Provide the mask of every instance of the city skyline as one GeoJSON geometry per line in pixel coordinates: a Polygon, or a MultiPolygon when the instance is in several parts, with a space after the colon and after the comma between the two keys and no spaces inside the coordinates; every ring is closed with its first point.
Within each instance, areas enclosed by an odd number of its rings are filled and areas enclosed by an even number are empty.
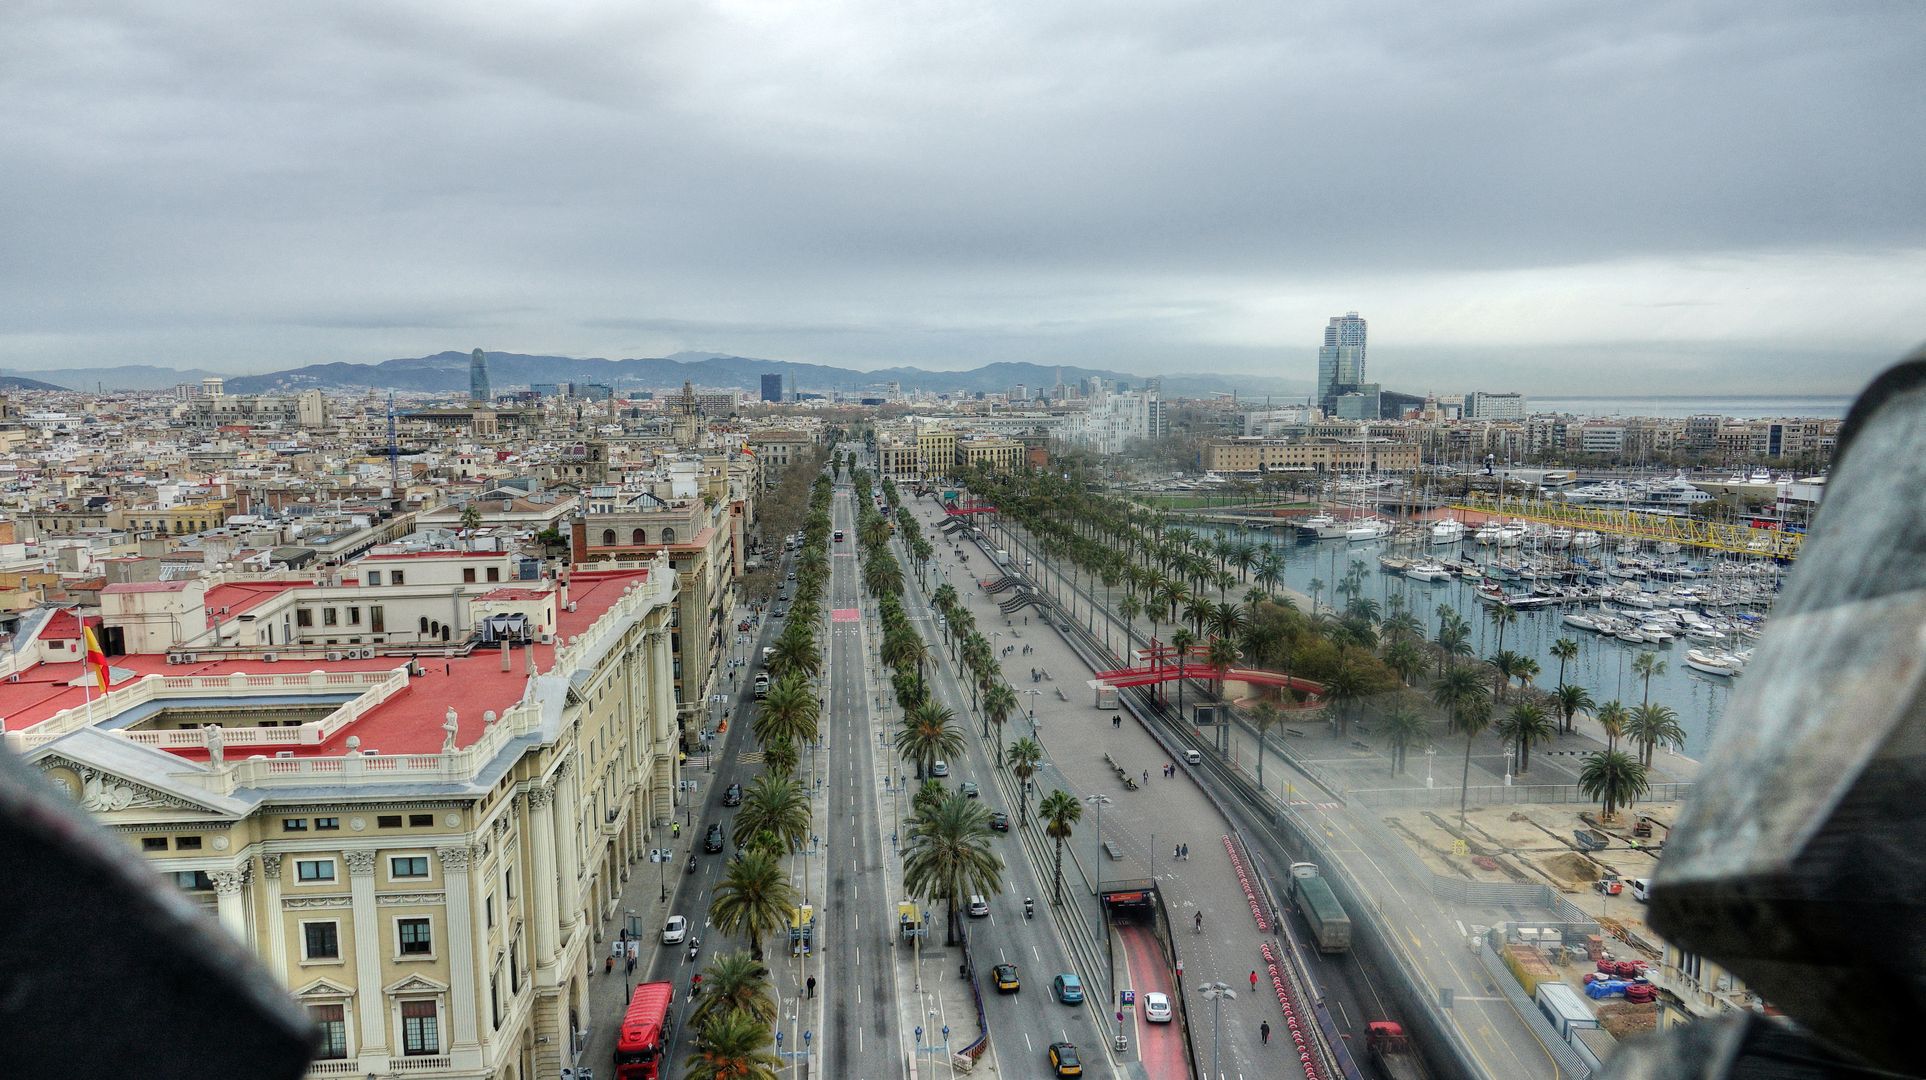
{"type": "Polygon", "coordinates": [[[1482,7],[1445,15],[1221,6],[1202,19],[1127,8],[1090,21],[1009,4],[970,14],[588,6],[559,21],[523,11],[288,12],[272,28],[212,19],[194,10],[21,13],[3,49],[10,249],[0,321],[0,368],[143,363],[238,373],[425,353],[474,341],[579,355],[648,356],[703,350],[849,366],[948,369],[1014,359],[1154,373],[1302,371],[1311,350],[1306,327],[1355,306],[1379,323],[1380,381],[1406,389],[1483,384],[1545,394],[1720,385],[1742,392],[1848,392],[1918,340],[1917,299],[1926,288],[1926,228],[1916,210],[1926,118],[1902,105],[1917,25],[1906,4],[1858,4],[1846,18],[1794,4],[1704,3],[1659,11],[1482,7]],[[207,52],[205,26],[218,20],[223,47],[207,52]]]}

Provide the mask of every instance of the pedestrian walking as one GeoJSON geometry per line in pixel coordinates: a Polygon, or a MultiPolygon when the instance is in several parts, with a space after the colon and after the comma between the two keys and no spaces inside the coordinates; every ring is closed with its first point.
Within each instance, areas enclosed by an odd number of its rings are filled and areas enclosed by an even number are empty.
{"type": "Polygon", "coordinates": [[[1261,1038],[1264,1044],[1268,1045],[1271,1029],[1267,1020],[1260,1025],[1261,1038]]]}
{"type": "Polygon", "coordinates": [[[1148,781],[1148,770],[1144,769],[1142,772],[1142,781],[1147,787],[1148,781]]]}
{"type": "Polygon", "coordinates": [[[1250,984],[1252,992],[1254,993],[1258,982],[1258,976],[1254,969],[1252,970],[1249,977],[1250,984]]]}
{"type": "Polygon", "coordinates": [[[814,997],[817,981],[815,976],[811,976],[806,979],[807,994],[810,999],[814,997]]]}

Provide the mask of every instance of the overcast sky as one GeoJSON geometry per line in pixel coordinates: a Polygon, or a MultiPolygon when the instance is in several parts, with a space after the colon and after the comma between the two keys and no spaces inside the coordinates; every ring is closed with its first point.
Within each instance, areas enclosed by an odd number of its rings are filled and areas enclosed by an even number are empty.
{"type": "Polygon", "coordinates": [[[1371,375],[1401,390],[1521,389],[1535,393],[1849,392],[1926,334],[1926,117],[1919,80],[1926,5],[1905,2],[1435,3],[956,2],[575,3],[96,4],[28,1],[0,15],[0,363],[15,369],[140,362],[241,372],[473,348],[620,357],[696,349],[852,366],[966,367],[1006,359],[1141,371],[1242,371],[1309,380],[1325,319],[1353,308],[1370,320],[1371,375]]]}

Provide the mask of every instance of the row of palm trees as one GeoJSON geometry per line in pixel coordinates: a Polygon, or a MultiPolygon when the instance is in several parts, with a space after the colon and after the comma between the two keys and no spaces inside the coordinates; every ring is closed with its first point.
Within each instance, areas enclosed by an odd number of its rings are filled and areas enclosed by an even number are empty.
{"type": "MultiPolygon", "coordinates": [[[[1444,713],[1448,731],[1467,735],[1464,788],[1468,791],[1469,754],[1476,736],[1493,727],[1492,702],[1509,707],[1496,719],[1495,731],[1513,747],[1521,774],[1529,770],[1531,749],[1562,730],[1571,730],[1576,712],[1595,708],[1589,692],[1565,681],[1566,663],[1577,656],[1577,642],[1560,638],[1551,651],[1560,661],[1557,688],[1547,697],[1529,692],[1541,669],[1536,659],[1504,647],[1505,634],[1519,613],[1501,604],[1488,609],[1498,645],[1490,660],[1472,667],[1471,626],[1449,605],[1440,605],[1436,641],[1426,646],[1423,621],[1396,595],[1382,605],[1364,594],[1369,565],[1353,558],[1331,589],[1331,609],[1318,611],[1326,582],[1312,580],[1313,613],[1307,620],[1281,592],[1282,559],[1247,542],[1169,527],[1163,512],[1089,490],[1061,473],[971,477],[972,487],[1033,538],[1046,555],[1126,593],[1114,606],[1128,627],[1139,616],[1180,626],[1169,641],[1187,655],[1207,626],[1212,629],[1212,667],[1221,669],[1236,647],[1255,662],[1325,683],[1324,700],[1341,733],[1347,730],[1366,700],[1393,688],[1412,687],[1436,660],[1429,703],[1404,692],[1391,697],[1377,718],[1377,730],[1391,746],[1394,774],[1405,771],[1409,752],[1429,745],[1432,726],[1426,703],[1444,713]],[[1240,605],[1208,598],[1210,583],[1227,592],[1229,570],[1258,583],[1240,605]],[[1484,692],[1474,696],[1465,686],[1476,682],[1484,692]]],[[[1682,747],[1685,736],[1672,709],[1649,702],[1650,679],[1664,670],[1664,661],[1647,652],[1632,665],[1646,683],[1646,701],[1630,710],[1614,701],[1596,709],[1609,746],[1581,769],[1581,785],[1610,812],[1650,789],[1645,774],[1659,745],[1682,747]],[[1617,751],[1622,736],[1637,744],[1636,756],[1617,751]]],[[[1282,711],[1260,706],[1250,718],[1262,744],[1282,711]]]]}
{"type": "Polygon", "coordinates": [[[764,772],[749,785],[733,821],[731,839],[737,851],[717,887],[709,912],[710,922],[723,932],[746,937],[748,949],[718,954],[705,971],[704,991],[690,1017],[696,1033],[686,1075],[694,1080],[775,1080],[782,1063],[771,1051],[777,1011],[763,948],[765,936],[785,926],[801,899],[782,861],[805,845],[811,833],[812,811],[805,784],[793,775],[799,766],[799,748],[817,740],[822,708],[814,682],[822,670],[821,650],[816,640],[829,574],[827,555],[833,482],[826,474],[813,482],[788,621],[774,642],[766,666],[772,683],[752,722],[752,732],[763,752],[764,772]]]}

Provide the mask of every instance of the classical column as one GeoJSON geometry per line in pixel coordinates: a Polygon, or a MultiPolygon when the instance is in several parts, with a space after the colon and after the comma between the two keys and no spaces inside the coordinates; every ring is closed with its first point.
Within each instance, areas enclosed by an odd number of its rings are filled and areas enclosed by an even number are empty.
{"type": "Polygon", "coordinates": [[[237,869],[210,872],[208,876],[217,896],[217,918],[223,928],[244,944],[248,944],[248,935],[244,892],[248,877],[245,867],[237,869]]]}
{"type": "Polygon", "coordinates": [[[265,917],[262,933],[266,938],[266,954],[272,973],[286,985],[292,985],[292,978],[287,966],[285,923],[283,916],[281,890],[282,855],[278,853],[264,853],[261,857],[262,876],[264,887],[265,917]]]}
{"type": "Polygon", "coordinates": [[[580,842],[578,826],[581,804],[573,760],[564,760],[556,771],[554,816],[558,854],[560,925],[563,937],[573,931],[579,917],[582,902],[580,890],[581,872],[580,842]]]}
{"type": "Polygon", "coordinates": [[[381,963],[388,948],[376,905],[374,874],[378,858],[375,850],[345,850],[344,856],[350,876],[352,912],[353,944],[356,963],[357,1001],[359,1016],[359,1041],[362,1055],[386,1055],[388,1028],[381,978],[381,963]]]}
{"type": "Polygon", "coordinates": [[[454,1017],[454,1047],[467,1047],[478,1043],[478,1018],[482,1003],[478,997],[475,956],[478,945],[472,919],[472,901],[469,868],[471,853],[467,846],[437,848],[436,853],[443,876],[446,900],[447,934],[454,1017]]]}
{"type": "Polygon", "coordinates": [[[553,792],[547,785],[537,783],[528,789],[529,818],[528,831],[533,851],[533,863],[527,886],[533,898],[535,965],[546,967],[554,963],[557,943],[556,885],[557,875],[551,812],[553,792]]]}

